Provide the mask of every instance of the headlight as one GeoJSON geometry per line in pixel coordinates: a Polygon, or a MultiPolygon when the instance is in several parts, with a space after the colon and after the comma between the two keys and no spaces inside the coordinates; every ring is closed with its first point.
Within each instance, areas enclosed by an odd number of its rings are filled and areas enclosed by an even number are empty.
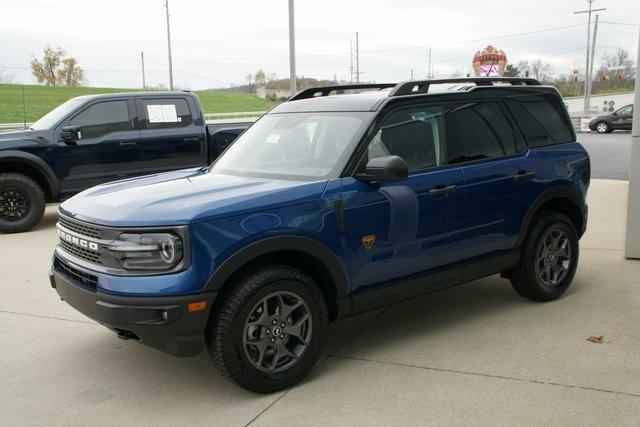
{"type": "Polygon", "coordinates": [[[183,259],[183,241],[177,236],[170,233],[143,233],[139,234],[129,233],[125,233],[119,235],[114,242],[109,245],[107,249],[111,251],[125,270],[169,270],[177,265],[183,259]]]}

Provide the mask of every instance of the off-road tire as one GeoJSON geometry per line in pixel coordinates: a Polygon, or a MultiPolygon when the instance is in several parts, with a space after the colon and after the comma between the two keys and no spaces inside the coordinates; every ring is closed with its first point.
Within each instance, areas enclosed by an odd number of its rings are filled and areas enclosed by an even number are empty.
{"type": "Polygon", "coordinates": [[[534,217],[521,248],[521,257],[517,266],[508,275],[514,289],[521,295],[529,299],[537,301],[550,301],[559,298],[569,287],[575,274],[579,258],[579,244],[575,227],[566,215],[554,212],[544,211],[534,217]],[[557,285],[549,285],[542,283],[543,280],[539,278],[536,269],[536,264],[539,252],[543,244],[542,239],[552,230],[558,230],[565,234],[569,242],[571,254],[569,258],[570,263],[565,276],[557,285]]]}
{"type": "Polygon", "coordinates": [[[33,179],[25,175],[17,173],[2,173],[0,176],[0,195],[3,190],[12,189],[19,190],[28,200],[29,208],[25,216],[19,219],[15,220],[6,219],[0,215],[0,233],[15,233],[27,231],[31,229],[39,223],[44,213],[46,203],[44,191],[33,179]]]}
{"type": "Polygon", "coordinates": [[[265,263],[250,267],[232,282],[230,287],[222,291],[217,300],[210,317],[205,336],[209,353],[219,371],[228,379],[247,390],[260,393],[269,393],[290,387],[304,378],[313,367],[320,356],[329,321],[327,306],[322,292],[309,275],[297,269],[285,265],[265,263]],[[245,324],[256,304],[273,292],[292,292],[301,297],[309,308],[311,320],[310,339],[308,345],[294,365],[280,372],[264,372],[254,366],[246,353],[243,341],[245,324]]]}

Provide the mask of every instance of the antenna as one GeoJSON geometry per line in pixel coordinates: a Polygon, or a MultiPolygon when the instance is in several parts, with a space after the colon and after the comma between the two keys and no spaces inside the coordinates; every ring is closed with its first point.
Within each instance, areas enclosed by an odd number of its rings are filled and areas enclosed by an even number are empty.
{"type": "Polygon", "coordinates": [[[22,87],[22,91],[23,109],[23,124],[25,129],[27,128],[26,119],[26,108],[25,93],[25,89],[23,84],[22,87]]]}

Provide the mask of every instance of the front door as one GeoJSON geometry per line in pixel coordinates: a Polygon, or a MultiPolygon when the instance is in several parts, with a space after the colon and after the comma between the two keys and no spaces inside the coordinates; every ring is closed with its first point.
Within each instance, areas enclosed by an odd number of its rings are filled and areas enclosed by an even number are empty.
{"type": "Polygon", "coordinates": [[[124,99],[99,101],[89,105],[77,114],[58,127],[58,133],[65,126],[75,126],[79,128],[79,138],[73,143],[58,142],[58,150],[56,167],[58,176],[62,177],[61,182],[61,192],[69,194],[74,193],[104,182],[131,177],[137,175],[140,168],[138,146],[139,131],[134,129],[133,122],[133,105],[131,101],[124,99]]]}
{"type": "Polygon", "coordinates": [[[616,128],[626,130],[631,130],[632,128],[633,109],[633,105],[629,105],[624,107],[623,107],[616,112],[617,117],[616,118],[616,128]]]}
{"type": "MultiPolygon", "coordinates": [[[[347,255],[349,260],[353,292],[364,292],[383,288],[397,279],[417,277],[430,270],[460,262],[462,252],[457,234],[464,226],[464,210],[465,192],[461,167],[446,165],[447,153],[442,116],[442,108],[438,106],[422,106],[395,110],[386,115],[374,136],[369,143],[362,165],[370,158],[388,155],[398,155],[408,163],[409,177],[401,181],[382,183],[370,183],[359,181],[352,177],[343,177],[342,190],[347,255]]],[[[454,282],[459,278],[457,272],[452,271],[448,280],[454,282]]]]}
{"type": "Polygon", "coordinates": [[[197,125],[194,121],[193,109],[186,98],[169,99],[165,98],[155,99],[140,99],[137,104],[142,127],[140,139],[141,166],[144,173],[149,174],[201,166],[205,165],[204,142],[204,124],[197,125]]]}

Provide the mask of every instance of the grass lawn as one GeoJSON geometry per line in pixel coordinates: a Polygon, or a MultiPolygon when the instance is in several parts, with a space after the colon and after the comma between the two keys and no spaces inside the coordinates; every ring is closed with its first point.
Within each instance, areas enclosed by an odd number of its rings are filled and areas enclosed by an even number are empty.
{"type": "MultiPolygon", "coordinates": [[[[24,92],[26,122],[34,122],[52,109],[73,97],[84,95],[119,92],[136,91],[131,89],[80,87],[71,88],[65,87],[52,87],[36,85],[10,85],[0,84],[0,123],[15,123],[23,121],[23,88],[24,92]]],[[[266,111],[275,105],[273,102],[261,99],[252,94],[239,92],[206,90],[194,92],[199,96],[205,113],[239,112],[248,111],[266,111]]]]}

